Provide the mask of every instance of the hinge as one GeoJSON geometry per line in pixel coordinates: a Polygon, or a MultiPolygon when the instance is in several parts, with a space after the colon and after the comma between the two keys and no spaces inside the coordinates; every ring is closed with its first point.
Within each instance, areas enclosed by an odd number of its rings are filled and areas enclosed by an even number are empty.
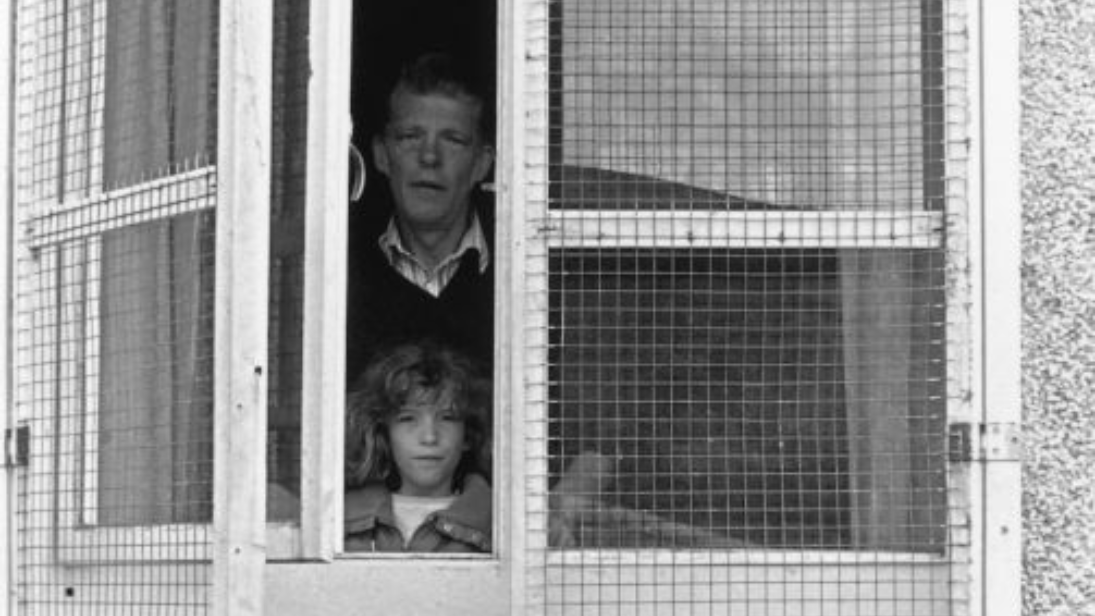
{"type": "Polygon", "coordinates": [[[958,463],[971,462],[973,459],[972,431],[970,423],[953,423],[949,425],[947,452],[948,450],[948,458],[951,463],[958,463]]]}
{"type": "Polygon", "coordinates": [[[24,467],[29,464],[30,450],[30,430],[29,426],[20,426],[14,429],[10,428],[5,429],[4,434],[5,466],[9,468],[24,467]]]}
{"type": "Polygon", "coordinates": [[[974,424],[962,422],[950,424],[948,435],[948,460],[953,463],[980,461],[987,462],[1018,461],[1022,460],[1022,451],[1019,424],[1009,422],[982,423],[974,424]]]}

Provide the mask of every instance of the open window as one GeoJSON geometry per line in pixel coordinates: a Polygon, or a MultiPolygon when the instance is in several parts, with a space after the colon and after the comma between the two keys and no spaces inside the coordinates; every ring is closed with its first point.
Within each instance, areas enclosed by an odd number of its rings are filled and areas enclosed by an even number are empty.
{"type": "MultiPolygon", "coordinates": [[[[494,266],[500,248],[493,238],[497,207],[489,182],[494,135],[496,10],[494,0],[459,3],[419,0],[412,2],[359,2],[354,5],[353,87],[354,145],[363,156],[365,185],[362,196],[349,205],[346,331],[346,388],[360,387],[365,369],[402,344],[423,342],[456,352],[470,360],[489,388],[494,360],[494,266]],[[452,161],[462,156],[466,145],[477,161],[485,161],[483,181],[468,178],[467,208],[471,225],[460,242],[474,236],[478,239],[471,247],[457,246],[455,268],[429,285],[430,273],[445,270],[407,252],[414,245],[406,234],[415,224],[414,205],[403,208],[397,251],[390,243],[400,200],[418,203],[415,188],[392,188],[389,175],[435,181],[454,170],[452,161]],[[390,96],[406,69],[417,71],[414,86],[402,85],[398,104],[403,113],[412,108],[409,99],[440,93],[458,102],[465,114],[446,120],[442,147],[428,140],[400,146],[395,131],[426,133],[433,125],[414,115],[408,128],[389,123],[390,96]],[[451,146],[448,160],[438,163],[423,163],[425,149],[451,146]],[[460,132],[458,145],[447,139],[455,131],[460,132]],[[459,95],[444,89],[455,85],[462,90],[459,95]],[[466,93],[478,99],[471,105],[466,93]],[[418,92],[424,80],[427,92],[418,92]],[[386,164],[378,166],[378,154],[386,164]]],[[[355,512],[384,501],[376,487],[349,473],[346,490],[371,495],[369,500],[351,499],[355,512]]],[[[373,453],[359,451],[347,440],[347,459],[370,459],[373,453]]],[[[356,539],[346,554],[362,556],[370,542],[356,539]]],[[[442,211],[451,205],[422,199],[418,208],[442,211]]],[[[392,427],[387,427],[377,439],[391,439],[392,427]]],[[[474,175],[473,166],[460,168],[474,175]]]]}

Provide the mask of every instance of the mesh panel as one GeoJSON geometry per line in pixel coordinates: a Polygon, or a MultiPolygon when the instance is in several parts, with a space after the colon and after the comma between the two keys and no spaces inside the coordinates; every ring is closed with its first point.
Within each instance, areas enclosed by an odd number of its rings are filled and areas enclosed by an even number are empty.
{"type": "Polygon", "coordinates": [[[97,151],[101,146],[101,123],[95,121],[103,109],[103,72],[105,4],[102,0],[78,0],[69,4],[58,0],[35,3],[21,3],[17,44],[19,69],[23,76],[33,76],[35,95],[33,106],[23,106],[21,119],[25,122],[29,113],[33,116],[33,129],[25,128],[23,135],[28,156],[20,158],[17,164],[27,187],[38,200],[57,200],[68,194],[79,196],[94,188],[102,179],[94,170],[101,161],[97,151]]]}
{"type": "Polygon", "coordinates": [[[271,242],[270,353],[271,373],[268,409],[268,480],[272,486],[268,493],[268,519],[291,520],[299,518],[303,320],[304,251],[304,217],[307,150],[307,104],[309,3],[298,0],[279,0],[274,6],[273,131],[272,135],[271,242]]]}
{"type": "Polygon", "coordinates": [[[663,516],[665,524],[626,525],[614,518],[604,525],[596,514],[577,519],[575,542],[581,546],[630,547],[704,547],[736,541],[783,546],[847,545],[850,541],[848,451],[843,382],[841,308],[835,256],[818,251],[756,254],[720,250],[659,252],[648,248],[604,251],[557,250],[552,257],[552,369],[552,449],[556,477],[574,457],[590,451],[611,460],[612,481],[598,491],[603,505],[663,516]]]}
{"type": "Polygon", "coordinates": [[[216,66],[215,48],[217,33],[216,0],[181,2],[177,0],[109,0],[106,4],[106,75],[102,180],[109,189],[162,176],[181,166],[208,163],[215,156],[215,102],[214,77],[216,66]]]}
{"type": "Polygon", "coordinates": [[[542,161],[545,181],[531,185],[529,339],[530,461],[545,474],[529,493],[530,530],[544,545],[531,579],[549,613],[749,613],[951,614],[964,595],[953,590],[965,561],[964,500],[954,493],[946,453],[948,410],[962,402],[955,383],[962,359],[952,343],[961,324],[950,304],[956,292],[948,269],[962,248],[943,232],[964,212],[961,182],[947,183],[947,172],[961,174],[962,123],[962,84],[945,82],[947,63],[961,67],[962,15],[945,3],[926,0],[556,1],[532,4],[530,80],[531,118],[542,108],[548,131],[529,133],[529,159],[542,161]]]}
{"type": "Polygon", "coordinates": [[[19,3],[17,15],[16,168],[15,172],[16,278],[14,283],[16,418],[30,429],[30,463],[19,474],[17,516],[19,609],[26,613],[205,613],[208,596],[212,502],[214,231],[215,172],[203,163],[212,157],[215,102],[212,84],[216,36],[214,2],[181,3],[68,0],[19,3]]]}

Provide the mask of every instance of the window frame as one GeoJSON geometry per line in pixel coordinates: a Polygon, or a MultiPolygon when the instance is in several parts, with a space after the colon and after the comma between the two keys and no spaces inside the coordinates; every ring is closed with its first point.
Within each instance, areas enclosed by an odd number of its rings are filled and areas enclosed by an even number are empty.
{"type": "MultiPolygon", "coordinates": [[[[313,552],[298,549],[269,553],[269,558],[283,560],[266,568],[265,601],[287,614],[299,611],[345,613],[366,604],[383,605],[389,600],[403,611],[431,613],[454,603],[472,606],[482,614],[510,614],[510,605],[519,605],[514,589],[520,579],[521,536],[511,532],[519,519],[517,491],[521,457],[515,453],[515,413],[496,413],[494,420],[493,551],[489,554],[391,554],[349,553],[342,550],[344,388],[345,229],[346,175],[332,174],[330,165],[345,165],[349,115],[350,31],[351,0],[312,3],[309,101],[322,100],[324,105],[309,105],[307,229],[306,251],[320,250],[324,253],[305,252],[305,290],[312,284],[324,289],[323,299],[305,307],[304,380],[302,439],[302,525],[312,524],[321,548],[313,552]],[[326,486],[308,486],[310,470],[326,478],[326,486]],[[322,412],[307,413],[312,399],[327,399],[322,412]],[[327,229],[319,233],[311,224],[314,215],[327,229]],[[315,355],[321,347],[328,356],[322,365],[315,355]],[[406,593],[412,587],[432,589],[429,593],[406,593]],[[321,560],[322,568],[300,560],[321,560]],[[345,109],[331,103],[345,100],[345,109]],[[325,180],[314,168],[329,175],[325,180]]],[[[495,253],[495,341],[513,340],[527,331],[518,321],[514,302],[523,296],[512,290],[522,278],[517,260],[495,253]]],[[[515,409],[522,373],[513,369],[516,344],[495,343],[494,408],[515,409]]],[[[518,202],[514,181],[520,169],[516,160],[496,165],[496,198],[500,211],[518,202]]],[[[507,25],[515,21],[515,2],[499,1],[499,58],[508,58],[518,39],[507,25]]],[[[497,149],[504,157],[515,129],[516,109],[504,109],[500,115],[497,149]]],[[[508,217],[499,217],[496,226],[496,246],[511,246],[523,237],[508,217]]],[[[498,73],[498,101],[504,100],[507,78],[520,82],[502,70],[498,73]]]]}
{"type": "Polygon", "coordinates": [[[352,25],[350,0],[310,3],[308,52],[312,71],[308,84],[305,220],[302,392],[301,399],[301,511],[299,547],[288,546],[281,542],[271,542],[271,558],[300,557],[330,561],[342,548],[343,434],[344,430],[345,308],[347,226],[345,209],[349,170],[346,151],[352,132],[350,109],[350,71],[352,25]]]}
{"type": "MultiPolygon", "coordinates": [[[[311,3],[309,56],[311,69],[308,100],[322,102],[308,105],[305,265],[304,354],[302,409],[301,480],[302,519],[300,536],[287,535],[293,544],[270,544],[269,559],[334,561],[333,566],[370,567],[369,562],[436,562],[440,557],[428,555],[381,555],[349,553],[343,551],[342,525],[344,402],[344,374],[346,254],[347,231],[346,222],[348,167],[345,151],[352,133],[350,102],[352,0],[311,3]]],[[[499,548],[489,555],[446,556],[453,567],[499,568],[499,548]]],[[[504,468],[506,456],[500,430],[495,442],[495,468],[504,468]]],[[[499,489],[494,496],[495,520],[501,512],[499,489]]],[[[494,542],[497,547],[501,536],[496,522],[494,542]]],[[[294,527],[294,523],[271,523],[271,526],[294,527]]],[[[496,336],[499,330],[501,318],[496,318],[496,336]]],[[[494,388],[497,405],[499,387],[494,388]]]]}
{"type": "MultiPolygon", "coordinates": [[[[86,240],[84,257],[78,265],[83,279],[80,300],[56,305],[59,315],[79,304],[77,318],[57,326],[82,332],[99,326],[98,299],[99,276],[90,275],[87,252],[100,249],[102,233],[215,207],[216,198],[208,188],[216,184],[215,166],[179,169],[149,181],[107,191],[102,190],[103,124],[90,116],[85,117],[88,147],[80,153],[69,153],[64,160],[84,163],[85,182],[72,190],[88,195],[80,198],[61,197],[51,192],[43,196],[19,195],[20,185],[6,179],[29,169],[16,167],[15,155],[28,153],[33,147],[26,131],[13,125],[21,118],[34,117],[39,108],[18,90],[19,79],[35,79],[33,63],[37,56],[15,45],[26,45],[17,12],[28,7],[14,4],[3,15],[3,100],[12,102],[3,109],[3,193],[5,205],[3,247],[6,284],[15,289],[15,269],[37,252],[44,258],[70,250],[59,242],[76,239],[86,240]],[[87,209],[109,203],[112,217],[88,224],[87,209]],[[28,197],[22,210],[16,211],[16,197],[28,197]]],[[[98,368],[90,371],[79,365],[79,415],[55,416],[52,429],[31,436],[33,440],[49,439],[51,456],[36,456],[36,464],[44,464],[52,476],[45,507],[28,512],[37,527],[53,529],[47,545],[56,551],[58,563],[80,566],[108,562],[209,561],[209,548],[180,540],[200,536],[211,524],[178,523],[98,526],[95,487],[98,480],[98,452],[92,442],[98,433],[93,409],[98,407],[98,368]],[[59,460],[81,465],[80,473],[61,472],[56,465],[59,460]]],[[[94,38],[94,29],[102,23],[88,20],[81,29],[88,38],[78,43],[90,70],[86,75],[67,77],[76,85],[95,92],[101,91],[106,59],[102,49],[107,40],[94,38]]],[[[18,383],[21,362],[16,333],[33,329],[5,304],[5,333],[13,336],[6,342],[0,367],[18,383]]],[[[86,340],[79,351],[50,351],[54,363],[80,364],[92,343],[86,340]]],[[[52,299],[70,291],[51,283],[34,293],[52,299]]],[[[19,421],[14,390],[4,390],[12,423],[19,421]]],[[[101,102],[90,106],[92,114],[102,112],[101,102]]],[[[80,11],[85,20],[94,16],[80,11]]]]}
{"type": "MultiPolygon", "coordinates": [[[[0,11],[0,297],[11,298],[14,285],[12,280],[15,245],[12,229],[14,198],[12,177],[14,141],[12,128],[14,116],[15,91],[14,86],[14,7],[0,11]]],[[[11,301],[0,302],[0,409],[0,427],[4,432],[4,462],[0,469],[0,537],[10,538],[15,536],[14,520],[17,471],[9,465],[8,431],[16,428],[16,418],[13,406],[12,380],[12,334],[13,326],[11,301]]],[[[0,552],[0,611],[11,614],[16,614],[16,595],[13,584],[17,553],[16,542],[8,540],[0,552]]]]}
{"type": "MultiPolygon", "coordinates": [[[[97,488],[100,474],[95,436],[99,434],[97,425],[101,370],[83,370],[79,415],[64,415],[61,421],[60,435],[81,434],[83,439],[55,438],[57,459],[76,461],[81,470],[79,474],[57,473],[59,482],[71,478],[73,486],[56,485],[57,528],[56,545],[59,561],[69,565],[87,565],[108,562],[201,561],[210,559],[209,547],[183,541],[187,537],[193,538],[212,523],[153,523],[130,525],[98,525],[97,488]]],[[[63,204],[37,219],[36,232],[23,243],[31,250],[42,249],[56,242],[77,239],[88,240],[83,250],[101,251],[103,233],[182,215],[215,209],[216,196],[208,190],[216,183],[216,167],[206,166],[63,204]],[[111,206],[114,217],[89,226],[80,214],[85,210],[108,202],[111,206]],[[172,207],[164,209],[165,194],[172,207]]],[[[99,259],[85,258],[81,267],[85,287],[80,298],[82,318],[62,327],[97,328],[101,322],[96,300],[100,297],[101,278],[87,274],[88,263],[102,263],[99,259]]],[[[81,357],[66,357],[57,360],[82,362],[81,357]]],[[[99,338],[89,338],[83,346],[90,347],[99,338]]],[[[49,293],[58,293],[57,289],[50,287],[49,293]]]]}
{"type": "MultiPolygon", "coordinates": [[[[526,170],[513,180],[523,188],[521,203],[535,202],[545,217],[526,222],[527,237],[541,239],[521,248],[545,262],[547,249],[564,246],[563,238],[582,237],[565,229],[595,220],[600,234],[565,247],[634,247],[634,237],[659,237],[656,247],[706,247],[730,240],[734,247],[945,248],[948,256],[948,340],[959,356],[948,371],[948,424],[1016,421],[1018,396],[1018,260],[1017,113],[1017,3],[1013,0],[994,4],[978,0],[955,0],[944,5],[956,7],[970,28],[964,35],[946,37],[944,53],[969,55],[961,68],[944,59],[944,88],[948,95],[970,92],[959,105],[974,119],[962,134],[943,139],[963,151],[947,151],[947,161],[965,160],[967,212],[956,215],[924,210],[895,217],[912,223],[896,226],[889,212],[838,211],[806,214],[791,212],[792,222],[779,212],[689,213],[691,218],[672,226],[657,212],[642,211],[626,221],[619,211],[553,210],[547,207],[547,163],[549,116],[546,58],[548,29],[529,26],[527,53],[514,54],[505,72],[539,85],[510,94],[528,105],[517,118],[526,118],[525,139],[509,154],[526,170]],[[847,232],[861,225],[877,234],[878,224],[892,229],[890,241],[864,241],[847,232]],[[990,265],[978,256],[990,251],[976,242],[992,243],[991,254],[1005,253],[1008,257],[990,265]],[[997,405],[982,399],[982,380],[1001,381],[991,386],[997,405]],[[913,234],[930,232],[933,242],[909,241],[913,234]],[[992,192],[993,217],[980,214],[992,192]],[[982,306],[986,292],[1003,300],[982,306]],[[766,237],[748,229],[765,223],[766,237]],[[523,70],[528,56],[539,62],[530,70],[523,70]],[[1001,163],[982,159],[983,152],[991,152],[1001,163]],[[998,91],[991,97],[982,89],[987,83],[998,91]],[[986,340],[996,340],[998,351],[988,350],[986,340]],[[1008,209],[999,220],[997,207],[1008,209]]],[[[722,561],[764,565],[767,577],[784,567],[806,563],[950,567],[969,561],[972,575],[1001,580],[991,588],[1017,588],[1018,471],[1010,466],[976,461],[949,465],[947,495],[968,506],[969,518],[948,506],[948,525],[960,540],[941,555],[906,552],[749,548],[725,555],[699,550],[628,549],[551,549],[546,542],[547,482],[543,426],[547,424],[546,393],[529,383],[545,383],[541,362],[526,357],[526,399],[532,408],[522,408],[524,455],[537,463],[531,467],[526,509],[533,511],[525,526],[515,519],[515,533],[528,535],[532,552],[546,551],[548,567],[565,571],[570,563],[604,563],[586,574],[590,583],[617,578],[619,561],[633,559],[682,564],[722,561]],[[996,563],[982,543],[981,522],[991,526],[996,515],[1001,519],[995,540],[1006,542],[1005,558],[996,563]],[[988,518],[993,496],[986,493],[983,505],[978,502],[986,480],[999,483],[1001,506],[988,518]]],[[[534,296],[522,321],[527,333],[546,331],[547,267],[531,266],[524,279],[534,296]]],[[[989,587],[982,581],[971,605],[1010,605],[1003,613],[1014,613],[1020,601],[1009,603],[982,590],[989,587]]],[[[689,579],[674,576],[681,597],[693,596],[689,579]]],[[[942,583],[953,583],[953,572],[943,572],[942,583]]],[[[518,344],[513,356],[521,358],[526,346],[518,344]]],[[[959,182],[963,176],[949,170],[947,177],[959,182]]],[[[583,581],[573,579],[578,593],[583,581]]]]}
{"type": "MultiPolygon", "coordinates": [[[[498,220],[498,243],[513,248],[497,255],[499,306],[496,322],[495,403],[508,411],[497,418],[496,468],[509,471],[497,474],[495,554],[487,568],[478,560],[336,558],[341,547],[341,458],[341,391],[341,367],[327,356],[340,353],[342,296],[324,289],[306,309],[306,325],[305,410],[302,428],[302,524],[258,524],[265,530],[265,553],[223,566],[250,581],[230,590],[238,577],[218,574],[217,612],[228,613],[229,597],[278,598],[300,589],[288,580],[331,577],[332,581],[307,592],[317,594],[340,588],[352,600],[347,583],[395,565],[397,578],[410,576],[400,560],[413,560],[446,572],[485,569],[506,579],[512,606],[534,606],[540,591],[530,572],[540,570],[534,557],[546,548],[546,520],[538,512],[546,511],[547,486],[535,480],[547,477],[546,459],[530,446],[544,437],[544,414],[535,408],[547,398],[535,375],[544,367],[525,355],[526,342],[546,336],[546,309],[529,301],[528,289],[542,283],[547,271],[527,271],[522,264],[543,246],[525,241],[536,230],[524,204],[547,200],[546,99],[526,88],[529,79],[547,79],[532,60],[546,58],[548,37],[535,26],[547,19],[543,2],[500,0],[499,107],[498,199],[511,214],[498,220]],[[328,566],[264,562],[281,557],[335,562],[328,566]]],[[[1017,426],[1020,420],[1019,369],[1019,96],[1019,13],[1017,0],[963,0],[969,17],[971,147],[968,160],[969,225],[948,226],[948,234],[969,240],[970,270],[959,274],[970,281],[969,351],[962,368],[972,386],[968,412],[955,418],[983,426],[1017,426]]],[[[1019,616],[1021,558],[1018,460],[979,456],[967,470],[970,518],[965,526],[971,537],[969,590],[971,609],[1007,616],[1019,616]]],[[[309,245],[339,245],[343,178],[348,115],[316,115],[317,106],[309,106],[308,214],[323,226],[309,226],[309,245]],[[316,174],[312,165],[324,155],[334,166],[316,174]],[[320,197],[333,187],[334,198],[325,203],[320,197]]],[[[345,34],[349,0],[318,4],[326,11],[323,17],[313,14],[313,41],[327,40],[325,51],[314,56],[309,100],[330,100],[341,92],[348,38],[315,36],[317,26],[345,34]]],[[[231,526],[217,546],[215,562],[227,561],[241,538],[255,539],[256,515],[241,500],[263,494],[265,487],[242,485],[245,494],[218,494],[215,510],[244,526],[231,526]]],[[[11,401],[15,382],[12,333],[19,325],[6,302],[0,308],[0,399],[11,401]]],[[[0,119],[0,203],[12,205],[11,182],[14,105],[7,105],[0,119]]],[[[8,75],[14,73],[11,11],[0,11],[0,100],[15,100],[8,75]]],[[[0,270],[11,273],[16,252],[27,247],[13,231],[10,206],[0,218],[0,270]]],[[[341,252],[322,251],[310,290],[326,276],[346,276],[341,252]]],[[[15,503],[8,501],[18,472],[4,466],[0,529],[7,533],[15,503]]],[[[265,443],[243,438],[245,424],[224,425],[250,455],[249,467],[260,468],[265,443]]],[[[750,550],[726,555],[749,563],[784,564],[775,550],[750,550]]],[[[0,554],[0,590],[9,591],[11,567],[17,558],[14,542],[0,554]]],[[[223,131],[224,153],[246,160],[245,137],[223,131]]],[[[255,8],[246,2],[222,1],[222,20],[233,10],[240,19],[255,8]]],[[[238,22],[222,22],[222,36],[263,37],[261,28],[235,33],[238,22]]],[[[249,73],[258,62],[239,51],[243,59],[231,74],[223,63],[220,75],[249,73]]],[[[982,451],[996,442],[974,430],[974,451],[982,451]]],[[[815,554],[823,562],[847,563],[850,553],[815,554]]],[[[5,428],[15,423],[15,409],[8,403],[4,411],[5,428]]],[[[236,261],[258,270],[263,258],[243,257],[236,261]]],[[[240,356],[233,374],[255,367],[240,356]]],[[[229,393],[218,393],[218,410],[230,406],[229,393]]],[[[896,562],[924,561],[924,555],[900,556],[896,562]]],[[[0,276],[0,290],[12,288],[11,276],[0,276]]],[[[242,303],[246,293],[218,288],[242,303]]],[[[6,603],[15,611],[15,594],[5,591],[6,603]]],[[[560,557],[585,558],[586,551],[560,557]]]]}
{"type": "Polygon", "coordinates": [[[976,459],[971,466],[971,513],[972,555],[970,588],[971,604],[987,613],[1014,616],[1022,614],[1022,539],[1021,454],[1017,440],[1022,420],[1021,311],[1022,205],[1021,201],[1020,78],[1021,19],[1018,0],[968,0],[971,15],[970,46],[971,57],[970,99],[972,144],[969,163],[970,205],[969,241],[973,291],[971,296],[973,397],[976,459]]]}
{"type": "Polygon", "coordinates": [[[269,272],[270,256],[270,154],[254,156],[254,152],[270,153],[272,117],[273,3],[252,4],[241,0],[222,0],[219,4],[218,82],[217,91],[218,228],[226,230],[217,234],[214,324],[214,407],[213,554],[211,605],[214,615],[263,613],[263,572],[266,556],[266,441],[252,436],[267,433],[269,272]]]}

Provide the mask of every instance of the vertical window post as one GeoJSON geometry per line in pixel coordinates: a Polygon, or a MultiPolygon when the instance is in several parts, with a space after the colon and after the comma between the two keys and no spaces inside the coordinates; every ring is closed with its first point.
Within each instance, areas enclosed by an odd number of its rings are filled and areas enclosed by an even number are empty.
{"type": "Polygon", "coordinates": [[[273,3],[225,0],[220,3],[219,50],[217,249],[214,377],[215,387],[213,614],[228,616],[258,615],[263,613],[263,571],[265,560],[265,435],[267,422],[267,347],[269,244],[270,159],[273,3]]]}
{"type": "Polygon", "coordinates": [[[309,56],[312,73],[309,83],[307,198],[305,228],[304,355],[303,360],[301,488],[303,547],[305,557],[330,560],[341,543],[343,524],[341,499],[334,497],[343,490],[343,437],[344,411],[346,247],[347,161],[346,150],[351,130],[349,105],[352,5],[346,0],[311,2],[309,56]]]}
{"type": "MultiPolygon", "coordinates": [[[[974,257],[978,262],[973,271],[980,284],[980,344],[974,355],[980,357],[980,400],[986,438],[1017,425],[1021,418],[1020,328],[1021,314],[1020,283],[1021,238],[1020,165],[1019,155],[1020,97],[1019,79],[1020,13],[1016,0],[981,0],[979,26],[975,39],[978,62],[978,127],[974,134],[979,140],[975,161],[980,161],[978,187],[980,199],[973,201],[971,216],[977,218],[974,257]]],[[[983,533],[975,533],[975,540],[983,541],[980,552],[983,576],[972,592],[982,594],[985,613],[1017,616],[1022,606],[1021,585],[1021,466],[1017,456],[988,456],[981,465],[983,533]]]]}
{"type": "MultiPolygon", "coordinates": [[[[13,89],[13,50],[12,23],[14,7],[0,10],[0,110],[0,171],[0,409],[0,432],[14,427],[15,421],[9,386],[11,365],[9,332],[11,322],[12,262],[13,240],[11,228],[11,219],[14,208],[10,177],[12,144],[11,125],[14,103],[13,89]]],[[[15,545],[11,523],[14,504],[9,497],[14,494],[14,479],[16,471],[0,464],[0,535],[4,540],[4,547],[0,552],[0,612],[15,613],[15,596],[10,586],[13,579],[12,570],[14,565],[15,545]]]]}

